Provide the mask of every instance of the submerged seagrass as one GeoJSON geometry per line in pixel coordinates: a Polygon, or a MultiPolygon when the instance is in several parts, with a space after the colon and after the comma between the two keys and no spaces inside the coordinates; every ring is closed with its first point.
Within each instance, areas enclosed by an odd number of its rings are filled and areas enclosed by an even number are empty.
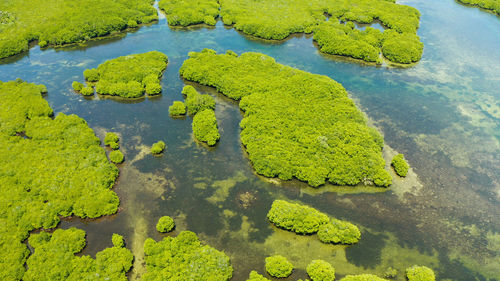
{"type": "Polygon", "coordinates": [[[294,32],[314,33],[314,40],[318,42],[322,52],[338,55],[346,56],[371,62],[382,63],[381,52],[388,61],[407,64],[420,60],[423,50],[423,45],[416,33],[419,26],[420,12],[413,7],[397,4],[393,1],[381,0],[314,0],[310,1],[292,0],[263,0],[259,1],[247,0],[222,0],[218,2],[213,0],[162,0],[159,5],[166,14],[169,24],[185,26],[193,24],[204,23],[214,26],[216,18],[219,14],[225,25],[233,25],[235,29],[247,34],[266,39],[282,40],[294,32]],[[370,28],[365,31],[354,30],[354,22],[367,24],[379,20],[387,29],[383,32],[370,28]],[[218,10],[220,5],[220,14],[218,10]]]}
{"type": "Polygon", "coordinates": [[[7,1],[0,1],[0,59],[28,50],[28,43],[37,40],[41,48],[50,45],[61,45],[86,41],[96,37],[104,36],[114,32],[123,30],[128,27],[135,28],[140,23],[148,23],[158,19],[157,13],[153,6],[153,0],[40,0],[36,1],[18,0],[11,0],[7,1]]]}
{"type": "Polygon", "coordinates": [[[247,53],[237,56],[232,52],[218,55],[212,50],[205,50],[198,53],[192,52],[180,69],[180,73],[184,78],[201,84],[215,87],[221,93],[235,100],[240,100],[240,107],[244,112],[244,117],[241,123],[241,140],[255,169],[259,174],[269,177],[278,177],[286,181],[294,177],[315,186],[323,185],[327,178],[331,183],[341,185],[355,185],[361,182],[372,182],[378,186],[389,186],[392,180],[388,172],[384,169],[385,163],[381,153],[383,145],[383,139],[375,129],[367,126],[365,118],[348,96],[346,90],[338,83],[328,77],[309,73],[276,63],[273,58],[257,53],[247,53]]]}
{"type": "Polygon", "coordinates": [[[67,115],[60,113],[55,119],[51,118],[53,112],[41,94],[46,88],[18,80],[0,84],[0,262],[0,280],[20,280],[25,272],[24,264],[29,253],[27,246],[21,242],[28,237],[29,231],[40,228],[48,229],[57,226],[61,217],[74,216],[93,218],[115,213],[120,202],[117,196],[111,189],[118,174],[118,169],[108,162],[106,155],[93,131],[84,120],[75,115],[67,115]]]}

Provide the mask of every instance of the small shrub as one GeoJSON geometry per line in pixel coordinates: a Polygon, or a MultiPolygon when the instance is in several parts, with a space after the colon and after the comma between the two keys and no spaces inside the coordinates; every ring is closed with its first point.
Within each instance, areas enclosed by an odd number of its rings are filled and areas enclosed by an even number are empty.
{"type": "Polygon", "coordinates": [[[47,47],[48,45],[47,41],[43,40],[42,41],[38,41],[40,42],[38,43],[41,48],[47,47]]]}
{"type": "Polygon", "coordinates": [[[341,279],[339,280],[342,281],[387,281],[389,280],[385,279],[379,277],[375,275],[369,274],[362,274],[360,275],[348,275],[341,279]]]}
{"type": "Polygon", "coordinates": [[[145,90],[148,95],[157,95],[161,93],[162,92],[162,88],[160,84],[158,83],[147,83],[146,86],[145,90]]]}
{"type": "Polygon", "coordinates": [[[93,82],[95,82],[99,80],[99,71],[98,73],[97,69],[86,69],[88,70],[84,70],[83,74],[86,81],[93,82]]]}
{"type": "Polygon", "coordinates": [[[392,165],[395,171],[399,176],[404,177],[406,176],[409,168],[409,166],[405,159],[403,154],[396,154],[398,155],[394,156],[391,162],[391,167],[392,165]]]}
{"type": "Polygon", "coordinates": [[[185,115],[186,113],[186,108],[185,104],[181,101],[174,101],[172,105],[169,108],[169,114],[172,116],[176,116],[185,115]]]}
{"type": "Polygon", "coordinates": [[[124,161],[124,157],[123,153],[119,150],[112,150],[109,155],[111,162],[118,164],[122,163],[124,161]]]}
{"type": "Polygon", "coordinates": [[[328,223],[329,219],[327,215],[318,211],[315,209],[306,205],[288,202],[283,200],[275,200],[272,205],[267,215],[267,218],[278,227],[301,234],[309,234],[316,233],[321,225],[328,223]]]}
{"type": "Polygon", "coordinates": [[[118,142],[112,142],[109,144],[110,148],[114,150],[119,149],[119,147],[120,147],[118,142]]]}
{"type": "Polygon", "coordinates": [[[331,281],[335,280],[335,270],[330,263],[327,262],[322,260],[313,260],[307,267],[306,269],[307,273],[312,280],[313,281],[331,281]]]}
{"type": "Polygon", "coordinates": [[[138,24],[135,20],[130,19],[132,20],[130,20],[127,22],[127,26],[130,28],[135,28],[139,25],[138,24]]]}
{"type": "Polygon", "coordinates": [[[415,265],[411,267],[406,269],[406,275],[408,279],[408,281],[435,281],[435,275],[432,269],[429,268],[425,266],[417,266],[415,265]]]}
{"type": "Polygon", "coordinates": [[[87,87],[83,87],[80,91],[81,94],[85,96],[92,96],[94,93],[94,89],[92,87],[88,86],[87,87]]]}
{"type": "Polygon", "coordinates": [[[215,145],[220,138],[217,125],[215,114],[213,110],[206,109],[196,114],[193,119],[192,127],[195,138],[199,141],[206,142],[210,146],[215,145]]]}
{"type": "Polygon", "coordinates": [[[167,216],[164,216],[160,218],[156,226],[157,231],[161,232],[163,233],[172,231],[175,227],[175,223],[173,219],[171,217],[167,216]]]}
{"type": "Polygon", "coordinates": [[[75,89],[73,90],[77,92],[81,91],[84,86],[83,84],[77,81],[73,81],[72,84],[72,88],[75,89]]]}
{"type": "Polygon", "coordinates": [[[159,141],[152,145],[151,152],[153,154],[159,154],[163,152],[166,146],[164,142],[163,141],[159,141]]]}
{"type": "Polygon", "coordinates": [[[112,242],[115,248],[116,247],[120,247],[118,248],[124,247],[124,240],[123,236],[122,236],[118,234],[113,234],[112,237],[112,242]]]}
{"type": "Polygon", "coordinates": [[[343,221],[335,219],[332,219],[329,223],[321,225],[318,231],[318,237],[322,242],[326,243],[330,243],[353,244],[358,242],[361,236],[359,229],[354,225],[348,222],[343,221]]]}
{"type": "Polygon", "coordinates": [[[284,257],[280,255],[273,255],[275,256],[267,257],[265,260],[265,266],[266,270],[271,276],[279,278],[285,278],[291,275],[292,272],[294,268],[292,264],[284,257]]]}
{"type": "Polygon", "coordinates": [[[107,132],[104,139],[104,144],[111,147],[112,143],[118,143],[119,141],[119,137],[116,133],[112,132],[107,132]]]}
{"type": "Polygon", "coordinates": [[[251,271],[249,277],[246,281],[270,281],[270,280],[264,277],[255,271],[251,271]]]}
{"type": "Polygon", "coordinates": [[[205,94],[199,94],[195,89],[195,88],[187,84],[183,89],[182,93],[186,96],[186,106],[189,114],[193,115],[206,109],[215,110],[215,101],[213,97],[209,95],[205,94]]]}

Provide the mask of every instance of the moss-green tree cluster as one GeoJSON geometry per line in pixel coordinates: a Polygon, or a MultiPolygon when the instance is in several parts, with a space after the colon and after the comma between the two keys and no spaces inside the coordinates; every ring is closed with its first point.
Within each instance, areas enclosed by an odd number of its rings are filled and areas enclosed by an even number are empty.
{"type": "Polygon", "coordinates": [[[313,260],[306,268],[307,273],[309,277],[310,277],[312,281],[331,281],[335,280],[335,270],[331,264],[323,260],[313,260]]]}
{"type": "Polygon", "coordinates": [[[358,275],[348,275],[341,279],[339,280],[342,281],[389,281],[389,280],[381,278],[375,275],[369,274],[362,274],[358,275]]]}
{"type": "Polygon", "coordinates": [[[284,257],[280,255],[275,255],[273,256],[267,257],[265,260],[265,266],[266,270],[271,276],[279,278],[285,278],[291,275],[292,272],[294,268],[293,264],[290,262],[284,257]]]}
{"type": "Polygon", "coordinates": [[[406,176],[409,168],[409,165],[405,159],[403,154],[396,154],[398,155],[394,156],[391,162],[391,166],[393,167],[395,171],[399,176],[404,177],[406,176]]]}
{"type": "Polygon", "coordinates": [[[361,236],[359,229],[354,225],[348,222],[328,217],[327,215],[309,206],[296,203],[292,203],[282,200],[275,200],[272,205],[266,217],[278,227],[300,234],[310,234],[317,233],[320,240],[325,243],[333,243],[352,244],[358,242],[361,236]]]}
{"type": "Polygon", "coordinates": [[[286,181],[294,177],[315,186],[323,185],[327,178],[331,183],[341,185],[355,185],[361,182],[372,182],[378,186],[389,186],[393,180],[385,168],[385,162],[382,156],[383,139],[376,130],[367,126],[365,118],[348,96],[346,91],[340,84],[325,76],[312,74],[276,63],[271,57],[257,53],[245,53],[239,56],[232,53],[218,55],[212,50],[205,50],[198,53],[190,53],[190,58],[186,60],[180,70],[181,75],[186,79],[214,87],[223,94],[235,100],[240,100],[240,107],[244,112],[244,117],[241,123],[241,140],[257,173],[269,177],[278,177],[286,181]]]}
{"type": "Polygon", "coordinates": [[[207,245],[202,245],[195,233],[188,231],[183,231],[176,237],[165,237],[162,241],[157,242],[150,238],[146,240],[144,245],[146,268],[146,272],[143,276],[142,280],[146,281],[155,280],[163,280],[182,281],[187,280],[210,281],[215,280],[226,281],[231,279],[233,271],[229,257],[223,253],[207,245]]]}
{"type": "Polygon", "coordinates": [[[53,111],[42,97],[43,87],[18,80],[0,84],[0,245],[0,280],[20,280],[25,272],[24,264],[29,252],[23,242],[28,236],[29,231],[40,228],[50,229],[56,227],[61,218],[73,215],[84,218],[92,218],[115,213],[119,204],[118,196],[110,189],[118,175],[118,169],[109,162],[99,140],[84,120],[75,115],[59,114],[55,119],[51,118],[53,111]]]}
{"type": "MultiPolygon", "coordinates": [[[[407,64],[420,60],[423,50],[423,45],[416,33],[419,26],[420,11],[408,6],[397,4],[393,1],[379,0],[314,0],[310,1],[292,0],[284,0],[280,1],[268,0],[255,1],[251,0],[220,0],[220,15],[225,25],[233,25],[235,29],[247,34],[262,38],[279,40],[284,39],[293,33],[304,32],[308,33],[313,32],[315,41],[319,44],[321,51],[332,54],[352,57],[370,62],[381,62],[380,52],[390,61],[407,64]],[[380,21],[387,29],[384,33],[370,29],[362,31],[354,29],[353,22],[364,23],[371,23],[376,20],[380,21]],[[330,19],[326,21],[325,12],[330,19]],[[345,25],[339,22],[350,23],[345,25]]],[[[186,26],[203,22],[213,25],[218,14],[219,4],[214,0],[161,0],[160,7],[166,12],[169,24],[186,26]]],[[[498,1],[496,0],[478,0],[482,1],[498,1]]]]}
{"type": "Polygon", "coordinates": [[[433,270],[425,266],[416,266],[416,265],[406,269],[406,274],[408,281],[435,281],[435,275],[433,270]]]}
{"type": "Polygon", "coordinates": [[[172,231],[175,227],[175,223],[173,219],[171,217],[167,216],[164,216],[160,218],[157,223],[156,226],[157,231],[161,232],[163,233],[172,231]]]}
{"type": "Polygon", "coordinates": [[[498,15],[500,15],[500,0],[456,0],[459,2],[465,4],[479,7],[490,11],[497,14],[498,15]]]}
{"type": "Polygon", "coordinates": [[[186,113],[186,107],[183,101],[174,101],[172,105],[169,108],[169,115],[174,117],[179,116],[185,115],[186,113]]]}
{"type": "Polygon", "coordinates": [[[113,234],[113,247],[104,249],[96,254],[96,258],[94,259],[87,255],[79,256],[74,255],[78,253],[85,247],[85,231],[75,228],[71,228],[66,230],[58,229],[52,234],[45,232],[31,235],[29,239],[29,244],[34,248],[34,252],[27,261],[28,269],[24,275],[22,280],[29,281],[41,281],[45,280],[49,281],[60,280],[76,281],[85,280],[120,280],[124,281],[128,280],[126,274],[132,266],[133,258],[132,252],[124,247],[123,237],[113,234]]]}
{"type": "Polygon", "coordinates": [[[87,41],[92,38],[104,36],[114,32],[123,30],[128,27],[136,27],[138,23],[148,23],[158,19],[157,13],[152,5],[154,1],[150,0],[40,0],[36,1],[16,0],[0,1],[1,18],[0,23],[0,58],[8,57],[28,50],[28,43],[37,40],[41,48],[50,45],[61,45],[87,41]]]}
{"type": "Polygon", "coordinates": [[[124,154],[119,150],[114,150],[109,153],[109,155],[110,161],[117,164],[123,163],[124,159],[124,154]]]}
{"type": "Polygon", "coordinates": [[[119,147],[119,137],[116,133],[112,132],[107,132],[104,139],[104,143],[107,147],[108,146],[113,149],[118,149],[119,147]]]}
{"type": "Polygon", "coordinates": [[[206,109],[215,110],[215,99],[211,96],[207,94],[202,94],[198,93],[194,87],[190,85],[185,85],[181,93],[185,96],[186,102],[186,106],[189,114],[194,115],[197,113],[206,109]]]}
{"type": "Polygon", "coordinates": [[[210,25],[215,25],[219,12],[219,4],[217,0],[161,0],[159,3],[159,8],[164,11],[167,17],[169,25],[176,26],[185,26],[203,23],[210,25]]]}
{"type": "Polygon", "coordinates": [[[161,154],[164,150],[165,150],[166,146],[165,142],[161,141],[157,141],[159,142],[154,143],[151,148],[151,153],[155,155],[161,154]]]}
{"type": "Polygon", "coordinates": [[[270,280],[266,278],[257,272],[255,271],[251,271],[249,275],[249,278],[245,281],[270,281],[270,280]]]}
{"type": "MultiPolygon", "coordinates": [[[[166,55],[157,51],[152,51],[147,53],[124,56],[109,60],[97,67],[97,69],[86,69],[83,73],[88,86],[83,88],[79,91],[83,94],[85,89],[94,86],[97,93],[104,95],[120,96],[126,98],[135,98],[142,97],[146,93],[150,96],[157,95],[161,93],[160,79],[167,65],[168,59],[166,55]]],[[[79,88],[79,85],[73,84],[79,88]]]]}
{"type": "Polygon", "coordinates": [[[220,138],[216,117],[214,111],[210,109],[206,109],[197,113],[193,118],[192,128],[194,136],[198,141],[205,142],[210,146],[214,146],[220,138]]]}

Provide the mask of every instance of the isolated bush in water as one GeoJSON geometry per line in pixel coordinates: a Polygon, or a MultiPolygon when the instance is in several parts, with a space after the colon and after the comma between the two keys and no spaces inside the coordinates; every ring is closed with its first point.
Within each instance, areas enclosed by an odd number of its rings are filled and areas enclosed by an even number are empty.
{"type": "Polygon", "coordinates": [[[241,128],[241,140],[257,173],[269,177],[278,177],[285,180],[295,177],[314,186],[323,185],[327,178],[331,183],[341,185],[355,185],[359,183],[372,181],[376,186],[389,186],[393,180],[385,169],[385,162],[382,156],[383,139],[376,130],[367,126],[363,114],[358,110],[341,85],[326,76],[315,75],[276,63],[271,57],[257,53],[245,53],[239,56],[228,54],[217,55],[214,50],[205,50],[199,53],[190,53],[190,58],[186,60],[180,70],[180,74],[186,79],[214,87],[223,94],[235,100],[240,100],[240,107],[244,112],[244,117],[240,124],[241,128]]]}
{"type": "Polygon", "coordinates": [[[343,221],[335,219],[333,219],[328,223],[320,226],[317,234],[320,241],[326,243],[330,243],[339,244],[337,243],[346,244],[353,244],[358,242],[361,236],[359,229],[354,225],[348,222],[343,221]]]}
{"type": "Polygon", "coordinates": [[[270,281],[270,280],[264,277],[255,271],[251,271],[249,275],[249,278],[245,281],[270,281]]]}
{"type": "Polygon", "coordinates": [[[306,270],[308,275],[311,279],[313,281],[331,281],[335,280],[335,270],[330,263],[327,262],[322,260],[314,260],[307,266],[306,270]]]}
{"type": "Polygon", "coordinates": [[[435,281],[435,275],[432,269],[429,268],[425,266],[416,266],[416,265],[406,269],[406,274],[408,281],[435,281]]]}
{"type": "Polygon", "coordinates": [[[110,152],[109,157],[111,162],[118,164],[122,163],[124,161],[124,157],[123,153],[119,150],[114,150],[110,152]]]}
{"type": "Polygon", "coordinates": [[[192,128],[194,136],[198,141],[205,142],[210,146],[215,145],[220,138],[216,119],[214,111],[209,109],[206,109],[197,113],[193,118],[192,128]]]}
{"type": "Polygon", "coordinates": [[[389,281],[389,280],[381,278],[375,275],[369,274],[363,274],[359,275],[348,275],[341,279],[339,280],[342,281],[389,281]]]}
{"type": "Polygon", "coordinates": [[[166,147],[166,144],[162,141],[158,141],[152,145],[151,152],[153,154],[159,154],[163,152],[166,147]]]}
{"type": "Polygon", "coordinates": [[[83,86],[84,87],[82,83],[75,81],[72,84],[72,89],[73,87],[74,91],[78,92],[82,90],[83,86]]]}
{"type": "Polygon", "coordinates": [[[119,138],[117,134],[113,132],[107,132],[104,139],[104,143],[106,146],[110,146],[113,149],[118,149],[119,147],[119,138]]]}
{"type": "Polygon", "coordinates": [[[392,165],[395,171],[399,176],[404,177],[406,176],[409,168],[409,166],[405,159],[403,154],[396,154],[398,155],[394,156],[391,162],[391,167],[392,165]]]}
{"type": "Polygon", "coordinates": [[[171,217],[167,216],[164,216],[160,218],[156,226],[157,231],[164,233],[165,232],[169,232],[173,230],[175,226],[175,222],[174,221],[171,217]]]}
{"type": "Polygon", "coordinates": [[[165,237],[162,241],[157,242],[150,238],[146,239],[144,246],[146,267],[146,273],[144,273],[142,280],[146,281],[159,280],[186,280],[209,281],[215,280],[226,281],[231,279],[233,271],[229,258],[223,253],[207,245],[201,245],[195,233],[188,231],[183,231],[176,237],[165,237]]]}
{"type": "Polygon", "coordinates": [[[183,101],[174,101],[172,105],[169,108],[169,114],[172,116],[178,116],[185,115],[186,113],[186,107],[183,101]]]}
{"type": "Polygon", "coordinates": [[[75,115],[58,114],[56,118],[51,118],[53,111],[41,95],[44,87],[20,81],[0,83],[0,148],[0,211],[0,280],[18,280],[22,278],[25,271],[24,265],[29,253],[28,248],[21,242],[28,237],[29,231],[40,228],[48,229],[56,227],[61,217],[76,216],[84,218],[92,218],[115,213],[119,204],[119,199],[111,189],[118,175],[118,169],[109,162],[99,140],[84,120],[75,115]]]}
{"type": "Polygon", "coordinates": [[[265,260],[265,264],[266,270],[271,276],[279,278],[285,278],[289,276],[292,272],[294,268],[292,264],[284,257],[280,255],[273,255],[275,256],[267,257],[265,260]]]}

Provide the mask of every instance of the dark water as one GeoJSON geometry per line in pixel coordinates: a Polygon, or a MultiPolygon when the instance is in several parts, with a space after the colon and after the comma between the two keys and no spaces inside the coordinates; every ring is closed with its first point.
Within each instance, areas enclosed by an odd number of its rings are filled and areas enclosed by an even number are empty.
{"type": "Polygon", "coordinates": [[[47,98],[55,112],[74,113],[84,118],[101,138],[107,130],[121,133],[121,147],[126,157],[116,189],[122,201],[119,214],[95,220],[65,220],[60,227],[77,226],[87,231],[88,245],[84,253],[92,255],[111,244],[111,233],[121,233],[137,257],[131,279],[138,279],[142,271],[142,245],[145,237],[162,238],[153,227],[160,216],[171,215],[178,226],[172,235],[187,229],[197,232],[203,240],[230,255],[235,269],[234,280],[244,280],[252,269],[264,272],[263,261],[266,256],[277,253],[287,256],[297,267],[292,279],[305,278],[305,266],[313,259],[325,259],[333,264],[339,278],[347,274],[368,273],[382,275],[390,265],[400,271],[396,280],[404,280],[404,269],[414,264],[426,265],[435,269],[439,280],[500,280],[500,48],[500,17],[447,1],[402,1],[420,10],[422,15],[419,33],[425,45],[422,61],[410,68],[377,67],[319,53],[310,36],[297,35],[284,42],[268,42],[243,35],[218,23],[215,28],[170,29],[164,20],[123,37],[98,41],[85,46],[44,50],[34,47],[28,54],[0,61],[0,80],[6,81],[18,78],[46,85],[49,91],[47,98]],[[214,149],[194,143],[191,136],[191,118],[173,119],[168,116],[168,106],[175,100],[182,100],[181,89],[185,83],[177,73],[189,51],[211,48],[222,53],[229,49],[237,52],[256,51],[270,55],[279,62],[311,72],[327,75],[344,85],[360,107],[385,136],[387,146],[384,153],[387,159],[397,151],[405,154],[413,170],[406,180],[397,179],[390,190],[365,187],[322,187],[314,189],[296,181],[282,182],[262,178],[254,174],[239,141],[239,125],[241,114],[236,103],[216,93],[210,88],[193,85],[202,92],[213,94],[217,100],[216,112],[222,139],[214,149]],[[169,64],[162,80],[163,96],[131,102],[114,99],[86,99],[71,91],[72,80],[83,80],[83,71],[114,57],[157,50],[169,55],[169,64]],[[315,236],[300,236],[274,228],[266,221],[266,213],[276,197],[308,203],[334,217],[350,220],[362,228],[362,241],[354,246],[323,245],[315,236]],[[166,141],[167,149],[162,158],[149,155],[149,147],[158,140],[166,141]]]}

